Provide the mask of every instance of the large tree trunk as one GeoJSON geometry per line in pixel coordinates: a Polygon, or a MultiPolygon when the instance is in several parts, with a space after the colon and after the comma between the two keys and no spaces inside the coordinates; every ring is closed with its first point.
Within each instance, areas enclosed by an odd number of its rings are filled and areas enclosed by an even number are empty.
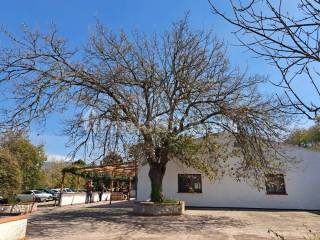
{"type": "Polygon", "coordinates": [[[153,163],[149,163],[150,168],[149,172],[149,176],[151,181],[151,201],[156,202],[162,202],[164,199],[162,189],[163,191],[162,186],[163,179],[166,169],[166,164],[162,163],[158,163],[152,162],[153,163]]]}

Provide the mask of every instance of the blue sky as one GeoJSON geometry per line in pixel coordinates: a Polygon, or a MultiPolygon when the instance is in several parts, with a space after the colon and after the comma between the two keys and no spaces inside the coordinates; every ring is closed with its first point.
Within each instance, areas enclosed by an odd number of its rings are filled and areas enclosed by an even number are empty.
{"type": "MultiPolygon", "coordinates": [[[[243,49],[232,45],[237,43],[235,38],[231,33],[233,27],[229,25],[217,16],[213,15],[206,0],[164,0],[160,1],[142,0],[111,0],[107,1],[99,0],[57,0],[53,1],[33,0],[24,1],[18,0],[12,0],[8,1],[3,1],[0,10],[0,24],[6,26],[10,31],[17,32],[23,23],[33,28],[38,28],[43,31],[52,23],[56,24],[61,34],[67,38],[71,44],[77,45],[81,45],[85,43],[88,35],[97,19],[110,29],[115,30],[123,29],[126,31],[131,31],[135,29],[148,33],[155,32],[161,32],[169,28],[171,23],[180,19],[184,16],[186,12],[190,12],[189,22],[193,28],[199,28],[212,29],[219,38],[223,39],[229,44],[228,51],[232,64],[248,69],[249,73],[255,74],[256,73],[269,75],[271,79],[277,80],[278,76],[274,69],[266,64],[262,59],[255,58],[243,49]]],[[[65,148],[66,138],[60,135],[63,117],[57,114],[49,118],[46,128],[41,130],[33,127],[31,135],[31,139],[35,144],[44,143],[47,155],[66,155],[70,150],[65,148]]],[[[265,91],[277,91],[272,86],[265,86],[265,91]]],[[[311,95],[308,89],[303,89],[303,93],[306,97],[311,95]]],[[[226,1],[219,1],[222,4],[226,1]]]]}

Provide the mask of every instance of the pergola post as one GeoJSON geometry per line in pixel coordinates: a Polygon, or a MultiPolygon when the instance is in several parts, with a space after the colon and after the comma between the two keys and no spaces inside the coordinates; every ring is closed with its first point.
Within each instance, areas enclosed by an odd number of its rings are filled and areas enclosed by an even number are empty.
{"type": "Polygon", "coordinates": [[[59,201],[59,206],[61,206],[61,203],[64,186],[65,176],[66,173],[63,171],[62,174],[61,186],[60,190],[59,201]]]}
{"type": "Polygon", "coordinates": [[[131,178],[129,175],[128,180],[128,200],[130,200],[130,196],[131,186],[132,188],[131,183],[131,178]]]}
{"type": "Polygon", "coordinates": [[[137,192],[138,188],[137,190],[138,183],[137,185],[138,181],[138,172],[136,159],[134,159],[134,180],[135,194],[135,198],[137,201],[138,197],[137,199],[138,195],[138,190],[137,192]]]}
{"type": "Polygon", "coordinates": [[[110,189],[110,196],[109,203],[111,206],[112,202],[112,196],[113,182],[113,174],[111,174],[111,178],[110,189]]]}

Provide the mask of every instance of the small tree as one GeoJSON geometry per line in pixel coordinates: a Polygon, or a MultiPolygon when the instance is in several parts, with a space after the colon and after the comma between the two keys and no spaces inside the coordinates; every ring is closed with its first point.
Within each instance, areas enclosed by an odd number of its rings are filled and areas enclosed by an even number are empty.
{"type": "Polygon", "coordinates": [[[22,173],[21,173],[19,164],[16,158],[12,155],[8,149],[0,149],[0,194],[5,198],[12,199],[16,193],[17,194],[21,190],[22,178],[22,173]]]}
{"type": "Polygon", "coordinates": [[[43,177],[41,168],[43,164],[47,159],[44,152],[43,146],[36,146],[32,144],[25,134],[21,133],[5,132],[7,133],[3,134],[0,140],[0,147],[4,148],[9,150],[10,152],[19,163],[19,168],[22,174],[22,185],[21,187],[23,190],[28,189],[33,189],[39,187],[40,183],[41,177],[43,177]]]}
{"type": "Polygon", "coordinates": [[[44,171],[44,178],[45,186],[47,187],[60,188],[61,186],[62,175],[63,171],[68,172],[68,170],[72,172],[70,173],[65,175],[64,184],[65,187],[68,187],[76,189],[76,188],[78,184],[82,189],[85,185],[85,177],[87,176],[73,174],[72,170],[76,170],[79,167],[84,167],[86,163],[82,160],[78,160],[72,163],[63,162],[65,161],[52,162],[48,164],[44,171]]]}
{"type": "Polygon", "coordinates": [[[3,127],[23,128],[35,120],[44,120],[50,113],[71,108],[75,115],[66,125],[65,132],[70,138],[69,144],[74,147],[74,154],[81,148],[92,157],[96,159],[101,158],[109,151],[126,152],[128,146],[136,145],[140,147],[144,159],[150,167],[149,174],[151,185],[151,201],[163,202],[162,182],[166,169],[167,163],[175,157],[185,164],[196,168],[213,179],[228,168],[224,163],[229,156],[225,156],[229,148],[227,142],[222,144],[210,137],[213,133],[226,132],[241,146],[237,152],[241,159],[230,168],[236,178],[249,177],[256,180],[264,178],[264,173],[280,169],[283,157],[276,147],[285,129],[286,117],[279,105],[272,97],[267,97],[260,95],[256,87],[266,79],[260,76],[247,76],[236,69],[231,68],[225,52],[225,45],[209,32],[191,30],[185,19],[172,25],[171,30],[159,35],[148,36],[136,32],[130,36],[123,32],[115,33],[98,24],[85,47],[76,49],[68,46],[67,41],[60,37],[55,29],[46,34],[25,29],[23,38],[19,39],[5,31],[12,43],[11,47],[2,48],[0,52],[0,83],[12,91],[6,91],[8,98],[15,102],[15,106],[4,110],[3,127]],[[199,153],[207,154],[208,158],[200,157],[199,153]]]}

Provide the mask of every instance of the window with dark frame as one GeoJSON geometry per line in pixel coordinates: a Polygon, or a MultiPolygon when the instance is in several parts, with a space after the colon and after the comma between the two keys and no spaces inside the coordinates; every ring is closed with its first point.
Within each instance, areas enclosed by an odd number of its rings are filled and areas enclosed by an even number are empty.
{"type": "Polygon", "coordinates": [[[202,189],[201,174],[178,174],[178,192],[181,193],[202,193],[202,189]]]}
{"type": "Polygon", "coordinates": [[[267,175],[266,176],[266,194],[268,194],[273,195],[271,194],[280,195],[287,195],[285,183],[284,176],[283,174],[269,174],[267,175]]]}

